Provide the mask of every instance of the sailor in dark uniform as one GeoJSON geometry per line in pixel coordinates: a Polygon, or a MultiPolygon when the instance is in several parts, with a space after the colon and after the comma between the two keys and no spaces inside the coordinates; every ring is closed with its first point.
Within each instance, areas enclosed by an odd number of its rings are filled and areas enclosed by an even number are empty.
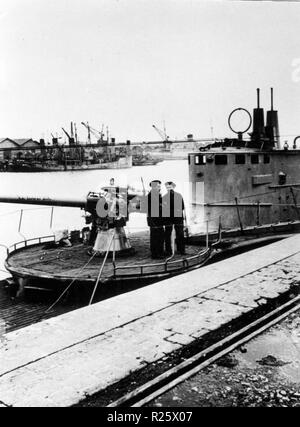
{"type": "Polygon", "coordinates": [[[161,181],[157,180],[153,180],[150,184],[151,189],[146,197],[147,207],[147,223],[150,228],[150,245],[151,255],[153,259],[160,259],[164,258],[164,229],[162,219],[162,196],[160,191],[161,187],[161,181]]]}
{"type": "Polygon", "coordinates": [[[184,201],[182,195],[174,190],[177,185],[173,182],[169,181],[165,183],[167,193],[163,197],[162,204],[163,202],[163,219],[165,227],[165,247],[167,255],[172,255],[171,237],[173,229],[175,227],[176,238],[176,242],[177,250],[181,255],[185,254],[184,227],[184,209],[185,211],[184,201]]]}

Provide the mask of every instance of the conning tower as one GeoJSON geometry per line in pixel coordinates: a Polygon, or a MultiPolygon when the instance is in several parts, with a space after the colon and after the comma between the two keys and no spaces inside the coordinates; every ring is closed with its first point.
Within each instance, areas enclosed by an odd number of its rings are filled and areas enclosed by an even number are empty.
{"type": "MultiPolygon", "coordinates": [[[[267,123],[264,127],[264,110],[260,107],[259,90],[257,88],[257,107],[253,111],[253,130],[250,141],[240,138],[219,140],[213,144],[202,148],[199,153],[189,153],[189,177],[191,184],[191,200],[195,221],[201,218],[209,223],[210,229],[218,230],[219,217],[221,219],[223,228],[243,230],[248,227],[260,227],[276,223],[296,221],[300,220],[299,190],[300,184],[300,172],[299,168],[300,150],[294,149],[289,151],[287,146],[282,149],[279,145],[279,137],[278,114],[273,107],[273,89],[271,89],[271,108],[267,113],[267,123]]],[[[243,110],[242,107],[232,111],[243,110]]]]}

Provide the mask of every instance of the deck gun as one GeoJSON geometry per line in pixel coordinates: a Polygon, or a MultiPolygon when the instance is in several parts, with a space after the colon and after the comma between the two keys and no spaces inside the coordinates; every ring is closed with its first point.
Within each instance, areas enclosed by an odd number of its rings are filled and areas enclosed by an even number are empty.
{"type": "Polygon", "coordinates": [[[10,196],[0,195],[0,202],[5,203],[28,204],[35,205],[69,207],[77,207],[83,209],[87,213],[86,218],[86,222],[92,224],[90,243],[94,245],[93,250],[100,253],[111,251],[117,252],[132,249],[124,228],[131,212],[144,212],[141,201],[142,195],[135,191],[130,190],[126,187],[112,186],[102,187],[99,192],[89,192],[86,198],[61,198],[10,196]]]}

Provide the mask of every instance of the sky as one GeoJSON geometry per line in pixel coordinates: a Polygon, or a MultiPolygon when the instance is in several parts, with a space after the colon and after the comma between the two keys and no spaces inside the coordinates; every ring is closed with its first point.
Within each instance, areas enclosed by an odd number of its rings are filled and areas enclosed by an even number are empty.
{"type": "Polygon", "coordinates": [[[164,121],[170,138],[183,138],[191,132],[196,138],[231,136],[226,120],[234,108],[243,107],[252,111],[256,102],[256,88],[261,87],[261,105],[267,109],[270,105],[270,87],[274,87],[274,107],[278,109],[281,134],[288,140],[294,135],[300,134],[300,3],[290,2],[170,0],[0,0],[0,137],[18,137],[49,138],[51,133],[62,135],[61,127],[69,129],[71,120],[76,122],[80,139],[85,140],[88,134],[80,122],[88,121],[94,128],[109,127],[110,133],[118,141],[147,141],[160,139],[152,125],[162,129],[164,121]]]}

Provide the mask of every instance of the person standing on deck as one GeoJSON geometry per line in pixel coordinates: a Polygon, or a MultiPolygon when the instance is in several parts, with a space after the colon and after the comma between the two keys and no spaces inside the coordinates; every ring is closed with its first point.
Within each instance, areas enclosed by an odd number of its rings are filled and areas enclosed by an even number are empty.
{"type": "Polygon", "coordinates": [[[161,189],[161,181],[157,180],[153,180],[150,184],[151,189],[146,197],[147,207],[147,223],[150,228],[150,243],[151,257],[154,259],[160,259],[164,258],[164,229],[162,221],[162,196],[160,191],[161,189]]]}
{"type": "Polygon", "coordinates": [[[164,237],[165,241],[165,245],[166,255],[172,255],[171,237],[173,229],[175,227],[176,239],[176,243],[177,251],[182,255],[186,254],[185,253],[184,226],[184,215],[185,207],[183,198],[181,194],[175,191],[176,184],[171,181],[165,182],[167,193],[162,197],[163,211],[163,222],[165,226],[164,237]]]}

